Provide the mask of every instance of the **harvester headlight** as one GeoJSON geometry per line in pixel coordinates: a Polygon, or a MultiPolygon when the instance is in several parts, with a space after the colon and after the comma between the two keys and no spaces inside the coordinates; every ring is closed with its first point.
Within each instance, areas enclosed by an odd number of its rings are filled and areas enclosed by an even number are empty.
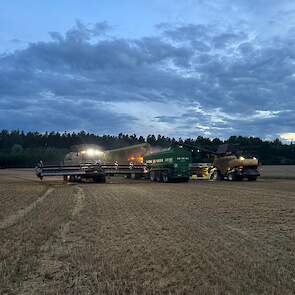
{"type": "Polygon", "coordinates": [[[240,160],[244,160],[246,159],[242,156],[240,156],[239,158],[240,160]]]}
{"type": "Polygon", "coordinates": [[[257,158],[255,157],[252,158],[255,160],[257,160],[257,158]]]}
{"type": "Polygon", "coordinates": [[[99,156],[103,154],[103,152],[99,150],[93,149],[88,149],[84,152],[89,156],[91,157],[95,156],[99,156]]]}

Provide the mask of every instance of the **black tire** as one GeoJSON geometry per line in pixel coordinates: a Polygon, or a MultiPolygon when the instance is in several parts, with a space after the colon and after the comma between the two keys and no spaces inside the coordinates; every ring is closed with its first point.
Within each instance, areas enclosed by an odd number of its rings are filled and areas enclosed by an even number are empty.
{"type": "Polygon", "coordinates": [[[158,182],[162,182],[162,172],[158,171],[160,172],[156,173],[156,181],[158,182]]]}
{"type": "Polygon", "coordinates": [[[227,177],[228,180],[231,181],[236,181],[237,180],[236,175],[235,173],[229,173],[227,177]]]}
{"type": "Polygon", "coordinates": [[[221,173],[217,170],[215,170],[212,174],[210,178],[211,178],[211,180],[217,181],[222,180],[222,178],[221,173]]]}
{"type": "Polygon", "coordinates": [[[106,181],[106,180],[105,176],[94,176],[93,179],[94,182],[97,183],[105,183],[106,181]]]}
{"type": "Polygon", "coordinates": [[[162,179],[164,183],[168,183],[169,182],[169,178],[168,173],[164,172],[162,174],[162,179]]]}
{"type": "Polygon", "coordinates": [[[248,181],[256,181],[257,180],[257,176],[250,176],[246,179],[248,179],[248,181]]]}
{"type": "Polygon", "coordinates": [[[150,174],[150,180],[154,182],[155,180],[156,182],[156,178],[155,171],[151,171],[150,174]]]}

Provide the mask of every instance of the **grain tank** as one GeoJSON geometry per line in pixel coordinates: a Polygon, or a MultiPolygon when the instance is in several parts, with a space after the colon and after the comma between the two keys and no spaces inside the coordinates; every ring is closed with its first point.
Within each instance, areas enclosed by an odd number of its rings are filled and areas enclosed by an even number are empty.
{"type": "Polygon", "coordinates": [[[149,154],[144,156],[144,161],[146,165],[149,175],[151,181],[165,182],[174,181],[188,181],[190,176],[190,172],[191,154],[188,150],[181,147],[171,147],[171,148],[154,153],[149,154]]]}

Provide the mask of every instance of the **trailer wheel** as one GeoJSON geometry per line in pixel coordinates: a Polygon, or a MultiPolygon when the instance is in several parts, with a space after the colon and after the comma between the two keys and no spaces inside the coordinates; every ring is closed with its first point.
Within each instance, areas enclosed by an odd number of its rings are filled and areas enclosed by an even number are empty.
{"type": "Polygon", "coordinates": [[[150,180],[154,182],[155,181],[156,181],[155,171],[151,171],[150,174],[150,180]]]}
{"type": "Polygon", "coordinates": [[[162,173],[160,170],[157,174],[156,172],[156,181],[158,182],[162,182],[162,173]]]}
{"type": "Polygon", "coordinates": [[[162,175],[162,179],[164,183],[168,183],[169,182],[169,178],[167,173],[165,172],[163,172],[162,175]]]}

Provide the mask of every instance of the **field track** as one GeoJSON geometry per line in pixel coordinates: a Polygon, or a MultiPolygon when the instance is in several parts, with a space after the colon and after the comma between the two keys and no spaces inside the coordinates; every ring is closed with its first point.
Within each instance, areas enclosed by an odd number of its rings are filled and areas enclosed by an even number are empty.
{"type": "Polygon", "coordinates": [[[51,179],[41,182],[28,170],[0,170],[0,294],[295,294],[295,180],[265,178],[255,182],[218,182],[200,181],[180,184],[163,184],[117,178],[108,179],[107,184],[65,184],[58,179],[51,179]]]}

